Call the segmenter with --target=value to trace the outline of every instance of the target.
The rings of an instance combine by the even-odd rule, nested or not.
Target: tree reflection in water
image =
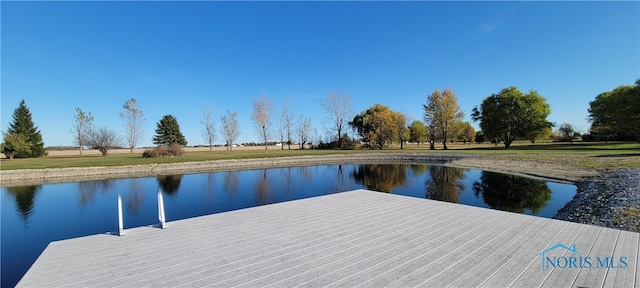
[[[404,186],[407,181],[407,169],[411,166],[407,164],[365,164],[363,165],[358,165],[351,174],[356,183],[362,184],[368,189],[375,191],[386,192],[391,192],[394,188]]]
[[[140,178],[130,178],[130,185],[128,191],[124,196],[124,200],[127,207],[129,208],[133,215],[139,215],[142,205],[144,201],[144,187],[140,182]]]
[[[25,225],[28,223],[28,219],[34,211],[34,200],[36,195],[41,189],[43,185],[34,185],[32,186],[22,186],[6,187],[6,192],[14,197],[16,204],[16,210],[21,216],[23,220]]]
[[[229,172],[224,172],[223,183],[223,189],[230,192],[233,195],[237,194],[239,190],[239,176],[240,172],[238,171],[227,171]]]
[[[479,181],[474,182],[473,189],[476,196],[482,195],[484,202],[493,209],[513,212],[522,213],[526,210],[530,210],[535,214],[545,207],[552,196],[552,191],[544,181],[528,178],[505,174],[483,171]]]
[[[207,183],[206,185],[207,187],[205,192],[207,196],[209,199],[213,198],[214,192],[214,186],[216,178],[216,173],[211,172],[213,173],[207,173]]]
[[[336,181],[335,184],[335,188],[333,189],[333,193],[342,192],[347,190],[348,184],[345,177],[343,170],[343,166],[342,164],[338,164]]]
[[[426,190],[426,198],[455,203],[459,203],[460,195],[466,188],[466,187],[462,181],[465,177],[463,169],[445,166],[440,166],[430,165],[428,169],[430,176],[425,182]]]
[[[292,172],[291,174],[292,167],[288,167],[286,168],[282,168],[280,169],[281,177],[281,181],[282,185],[281,186],[285,196],[286,197],[288,198],[291,193],[291,188]]]
[[[183,175],[164,175],[162,176],[158,176],[157,179],[159,185],[162,190],[163,191],[170,196],[172,196],[176,194],[179,189]]]
[[[414,177],[416,177],[420,176],[425,173],[426,173],[427,169],[429,166],[425,164],[412,164],[410,167]]]
[[[267,174],[267,169],[264,169],[262,174],[259,178],[254,187],[254,190],[257,194],[259,201],[260,204],[264,204],[268,203],[269,184]]]
[[[296,168],[300,169],[299,170],[300,172],[300,176],[301,174],[304,180],[305,178],[305,182],[311,182],[312,178],[312,174],[310,170],[309,166],[301,166]]]
[[[79,201],[80,207],[86,207],[87,203],[95,201],[96,194],[99,192],[107,193],[112,190],[115,182],[115,180],[109,179],[104,179],[102,180],[84,181],[78,182]]]

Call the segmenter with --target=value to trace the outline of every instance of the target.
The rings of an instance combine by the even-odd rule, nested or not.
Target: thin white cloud
[[[474,29],[475,33],[474,40],[481,38],[485,36],[493,31],[498,28],[509,20],[515,14],[516,10],[516,6],[510,6],[495,14],[486,20],[479,26]]]
[[[359,3],[355,2],[354,2],[350,9],[348,11],[345,15],[344,17],[345,19],[349,18],[349,17],[354,9],[357,5]]]

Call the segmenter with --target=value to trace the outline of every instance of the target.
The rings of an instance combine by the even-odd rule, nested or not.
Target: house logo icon
[[[540,253],[542,260],[542,268],[543,272],[547,267],[548,269],[548,261],[549,257],[545,257],[547,253],[557,249],[563,249],[578,255],[582,255],[577,251],[576,245],[574,244],[570,247],[567,246],[561,243],[559,243],[545,250]],[[571,259],[573,258],[561,257],[564,258]],[[557,267],[557,265],[552,265],[553,267]],[[557,264],[557,261],[553,261],[556,262]]]
[[[620,256],[616,257],[612,255],[592,257],[579,253],[575,244],[569,246],[559,243],[537,254],[541,256],[542,272],[549,268],[558,268],[562,269],[571,268],[576,268],[580,269],[585,268],[597,268],[616,269],[621,268],[623,269],[628,267],[628,257],[624,256]]]

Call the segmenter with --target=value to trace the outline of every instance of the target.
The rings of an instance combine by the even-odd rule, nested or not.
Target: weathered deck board
[[[167,223],[167,229],[143,227],[126,230],[124,236],[98,235],[54,242],[50,244],[19,283],[18,287],[67,286],[138,287],[142,286],[287,287],[297,286],[314,287],[417,287],[580,287],[637,287],[640,270],[638,263],[640,234],[499,211],[362,190],[348,192],[251,208]],[[627,268],[542,268],[541,252],[559,243],[570,246],[575,244],[581,256],[627,257]],[[573,256],[571,251],[553,250],[555,256]]]

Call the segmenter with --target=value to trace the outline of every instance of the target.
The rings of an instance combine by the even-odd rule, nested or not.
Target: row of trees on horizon
[[[516,87],[509,87],[485,98],[480,105],[472,108],[471,119],[479,123],[481,131],[476,132],[469,122],[462,121],[466,114],[457,103],[457,98],[452,89],[434,90],[423,105],[423,120],[411,120],[410,116],[394,111],[388,106],[376,104],[357,114],[352,113],[351,100],[348,94],[335,92],[327,95],[320,103],[321,109],[326,113],[329,133],[334,137],[325,143],[315,143],[316,147],[331,148],[352,148],[360,146],[383,149],[388,144],[399,143],[402,149],[405,142],[421,143],[428,142],[430,149],[435,149],[435,142],[441,142],[446,150],[448,141],[478,142],[489,141],[496,144],[501,143],[508,149],[514,140],[527,139],[532,142],[549,137],[555,124],[546,120],[552,109],[545,99],[534,90],[524,93]],[[584,139],[606,141],[619,139],[640,141],[640,78],[632,85],[624,85],[598,95],[589,104],[589,120],[592,124],[588,135],[583,135]],[[143,138],[144,115],[136,99],[130,99],[124,103],[119,114],[124,123],[124,135],[120,135],[110,127],[94,127],[92,114],[76,107],[71,131],[82,156],[83,147],[96,148],[106,156],[109,149],[124,144],[133,152]],[[251,117],[257,133],[266,150],[269,143],[281,143],[281,149],[296,143],[302,148],[310,141],[312,130],[312,118],[301,116],[295,117],[290,108],[290,100],[283,99],[280,110],[276,111],[271,97],[262,95],[252,101]],[[9,158],[41,157],[46,154],[41,134],[33,122],[31,114],[23,99],[14,112],[13,119],[3,137],[1,151]],[[166,114],[157,123],[153,143],[159,146],[188,145],[175,116]],[[220,117],[220,133],[227,149],[231,150],[240,133],[236,112],[228,111]],[[204,107],[201,120],[203,138],[212,150],[218,135],[211,109]],[[556,131],[571,140],[578,134],[571,124],[563,123]],[[360,139],[351,139],[346,132],[350,128],[357,133]]]

